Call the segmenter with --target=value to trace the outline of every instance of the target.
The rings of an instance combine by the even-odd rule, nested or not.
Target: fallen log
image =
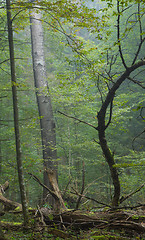
[[[54,214],[49,210],[46,208],[41,208],[41,211],[43,215],[46,225],[53,227],[54,225],[58,227],[65,226],[67,229],[67,227],[71,227],[74,229],[88,229],[93,227],[97,227],[99,229],[109,228],[114,229],[118,228],[119,229],[123,229],[128,231],[133,230],[136,232],[141,233],[145,233],[145,224],[141,218],[141,222],[136,222],[136,219],[132,216],[134,216],[134,214],[125,212],[121,211],[122,212],[99,212],[95,213],[83,212],[79,210],[66,211],[61,213],[62,214]],[[139,220],[139,215],[138,218]],[[144,219],[145,221],[145,216]]]
[[[9,183],[7,180],[2,186],[1,184],[0,191],[0,201],[4,206],[4,211],[16,210],[14,209],[18,208],[21,212],[22,208],[22,205],[19,203],[8,199],[3,196],[3,195],[5,192],[9,187]]]

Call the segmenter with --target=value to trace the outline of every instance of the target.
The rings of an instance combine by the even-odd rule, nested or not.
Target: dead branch
[[[132,212],[124,212],[120,211],[110,212],[98,212],[90,215],[84,212],[78,210],[76,211],[68,211],[61,213],[61,220],[60,218],[60,214],[54,215],[53,214],[53,218],[51,221],[48,215],[45,215],[45,219],[50,228],[54,223],[58,226],[62,224],[62,222],[65,227],[70,226],[68,227],[73,227],[73,229],[82,229],[86,228],[95,227],[94,226],[100,229],[109,228],[114,229],[118,228],[119,229],[124,229],[127,231],[133,230],[139,233],[144,233],[145,229],[144,222],[140,222],[143,220],[141,218],[137,223],[134,219],[133,221]],[[137,216],[139,217],[138,213]]]
[[[44,220],[44,216],[39,206],[38,207],[38,211],[40,215],[41,219],[42,226],[45,227],[46,227],[46,224]]]
[[[56,192],[54,192],[41,182],[41,180],[33,174],[31,173],[27,173],[31,176],[32,176],[32,177],[38,184],[39,182],[39,186],[40,185],[47,190],[48,190],[48,191],[54,198],[54,199],[58,200],[58,198],[56,194],[54,193]]]
[[[107,225],[110,227],[117,228],[129,229],[127,230],[131,229],[129,230],[135,230],[135,231],[140,233],[141,232],[145,232],[145,227],[139,223],[136,223],[132,221],[115,221],[117,222],[113,222]]]
[[[126,200],[136,193],[140,191],[144,186],[145,184],[142,184],[141,186],[134,191],[125,196],[122,196],[120,200],[120,203],[124,202]]]
[[[107,204],[101,202],[96,200],[96,199],[90,197],[84,196],[86,195],[82,195],[81,194],[82,198],[87,198],[85,199],[91,200],[106,207],[112,208],[111,207],[111,205]],[[76,192],[71,192],[72,194],[77,195],[81,195],[74,189],[72,189]]]
[[[54,171],[50,169],[46,169],[46,171],[48,174],[49,181],[51,186],[53,190],[52,190],[42,183],[39,178],[31,173],[28,173],[29,175],[33,177],[33,179],[37,182],[43,187],[48,190],[48,191],[52,196],[55,200],[55,208],[54,206],[55,211],[60,211],[62,209],[66,209],[66,207],[63,200],[57,183],[55,171]]]
[[[1,184],[0,193],[0,201],[4,206],[4,211],[16,210],[14,209],[19,208],[20,211],[22,211],[22,206],[21,204],[10,200],[4,197],[3,195],[5,192],[9,187],[9,183],[7,180],[2,186]]]
[[[7,180],[2,186],[1,184],[1,189],[0,190],[3,195],[5,192],[9,187],[9,182]]]

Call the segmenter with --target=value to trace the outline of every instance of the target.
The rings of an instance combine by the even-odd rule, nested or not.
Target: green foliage
[[[140,14],[142,25],[142,32],[140,32],[139,24],[135,21],[140,16],[136,14],[139,1],[120,1],[121,19],[120,42],[116,39],[117,20],[118,14],[116,8],[116,1],[109,1],[99,2],[99,8],[95,1],[79,2],[62,0],[64,1],[37,1],[43,11],[43,22],[45,38],[45,54],[48,73],[48,81],[52,99],[54,113],[56,122],[59,182],[61,189],[65,188],[69,180],[73,179],[71,184],[77,186],[79,192],[82,182],[82,163],[85,162],[85,184],[90,190],[89,195],[100,200],[109,202],[112,194],[112,184],[108,168],[99,146],[97,132],[88,126],[60,115],[58,110],[97,126],[97,114],[101,105],[100,99],[104,100],[108,91],[124,69],[117,47],[121,46],[127,65],[131,65],[141,37],[144,38],[144,2],[140,2]],[[43,170],[42,164],[41,139],[39,125],[39,120],[36,103],[32,72],[32,66],[29,27],[29,11],[34,6],[26,1],[13,1],[12,9],[14,29],[16,66],[18,87],[18,91],[23,163],[29,204],[33,206],[38,203],[37,199],[41,196],[42,190],[27,174],[28,170],[41,178]],[[144,89],[130,80],[127,80],[116,93],[113,105],[113,116],[111,124],[107,130],[107,139],[110,147],[115,155],[116,166],[119,170],[123,194],[132,190],[145,180],[143,172],[145,147],[144,142],[144,135],[138,135],[144,130]],[[0,123],[1,131],[0,136],[1,156],[1,174],[3,181],[10,179],[10,196],[15,200],[19,200],[19,194],[17,184],[17,176],[15,160],[15,147],[13,123],[11,88],[9,77],[9,70],[7,40],[7,34],[4,30],[6,18],[4,10],[1,8],[0,35],[1,66],[0,73],[0,91],[1,119]],[[144,79],[144,67],[140,71],[136,71],[132,77],[138,78],[141,84]],[[143,58],[145,49],[144,43],[137,59]],[[143,200],[143,189],[139,198]],[[108,120],[110,114],[108,109],[107,116]],[[133,146],[135,151],[131,151]],[[134,197],[135,202],[138,197]]]

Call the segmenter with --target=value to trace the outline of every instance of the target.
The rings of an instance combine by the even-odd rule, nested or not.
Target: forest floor
[[[74,232],[70,233],[70,237],[64,237],[62,238],[55,235],[44,232],[45,233],[32,232],[24,233],[23,231],[19,232],[14,231],[16,232],[8,231],[5,235],[6,239],[9,240],[45,240],[49,239],[56,240],[66,239],[78,240],[102,240],[128,240],[126,239],[135,240],[145,240],[145,234],[138,234],[135,232],[131,232],[129,233],[122,230],[123,231],[117,230],[99,230],[96,228],[94,228],[86,231],[80,231],[80,233],[78,233]]]
[[[136,210],[121,210],[113,211],[93,212],[73,211],[69,211],[62,214],[58,216],[54,216],[50,215],[49,217],[44,215],[44,219],[42,219],[42,215],[40,215],[35,218],[31,218],[31,226],[26,230],[22,230],[22,224],[11,221],[11,224],[5,221],[1,221],[0,225],[2,226],[5,236],[6,240],[40,240],[53,239],[60,240],[58,239],[87,240],[105,240],[113,239],[117,240],[130,239],[136,239],[145,240],[145,209],[138,209]],[[44,208],[42,212],[44,213]],[[47,214],[47,210],[45,213]],[[1,236],[0,240],[2,240]],[[60,221],[57,220],[60,219]]]

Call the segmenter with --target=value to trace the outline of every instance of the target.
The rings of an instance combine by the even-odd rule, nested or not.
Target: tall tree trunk
[[[57,165],[56,160],[57,156],[56,149],[56,143],[55,124],[53,116],[53,112],[52,108],[51,99],[49,91],[46,73],[45,61],[44,52],[44,48],[43,29],[41,20],[41,16],[40,12],[34,10],[30,12],[31,33],[32,51],[32,52],[34,79],[35,84],[37,101],[39,113],[40,121],[41,133],[43,153],[44,165],[44,184],[50,188],[51,187],[49,181],[47,173],[45,170],[48,168],[56,172],[57,172]],[[45,199],[48,193],[46,189],[44,189],[43,196],[44,200]],[[50,198],[49,201],[50,203]]]
[[[27,226],[28,224],[28,215],[26,198],[24,182],[23,170],[22,165],[21,149],[20,138],[19,125],[18,106],[18,102],[16,84],[15,63],[14,57],[14,53],[13,34],[12,24],[11,11],[10,0],[6,0],[7,16],[8,34],[9,46],[10,58],[11,76],[12,89],[13,103],[14,121],[15,136],[16,146],[16,153],[17,163],[18,175],[19,183],[21,198],[22,206],[24,221],[24,225]]]

